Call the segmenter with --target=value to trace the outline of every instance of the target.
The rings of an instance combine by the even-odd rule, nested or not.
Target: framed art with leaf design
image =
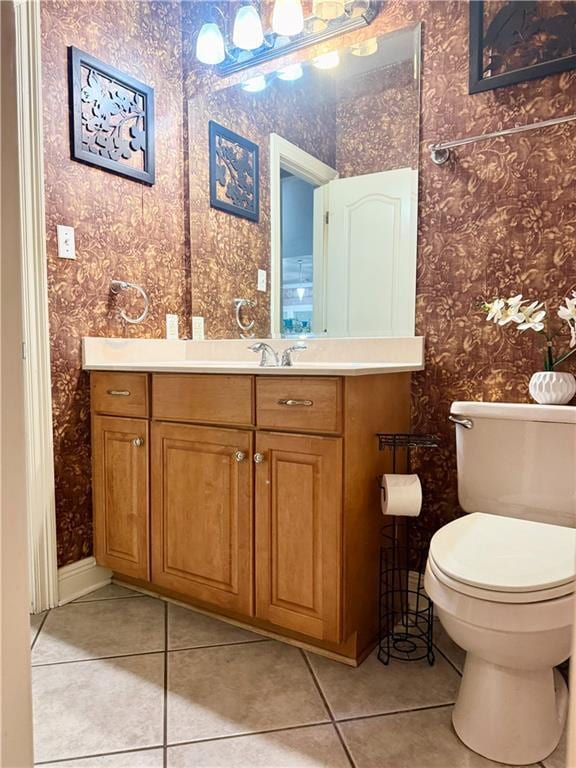
[[[210,206],[256,222],[259,220],[259,146],[213,121],[209,121]]]
[[[69,81],[71,152],[72,159],[151,185],[155,183],[154,118],[154,90],[149,86],[122,72],[75,47],[69,46]]]
[[[576,2],[559,0],[514,0],[505,2],[501,0],[470,0],[469,93],[476,93],[554,74],[576,68]]]

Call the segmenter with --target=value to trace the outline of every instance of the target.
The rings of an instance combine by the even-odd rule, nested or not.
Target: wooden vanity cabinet
[[[253,615],[253,598],[252,431],[225,429],[159,422],[152,423],[152,583],[211,605],[249,616]]]
[[[148,455],[149,433],[149,422],[144,419],[92,415],[92,450],[94,529],[94,554],[98,563],[121,574],[141,579],[149,579],[149,460]]]
[[[294,435],[263,432],[256,435],[256,457],[260,460],[256,466],[255,505],[256,537],[256,615],[263,620],[309,637],[335,642],[340,642],[342,631],[341,615],[342,487],[342,438]]]
[[[151,373],[146,379],[140,411],[151,419],[106,416],[97,409],[112,408],[115,415],[131,401],[128,395],[109,395],[109,390],[135,391],[136,380],[126,380],[131,374],[92,372],[93,404],[94,514],[97,562],[111,568],[126,581],[193,604],[279,638],[284,638],[355,665],[374,647],[378,625],[379,548],[383,523],[380,513],[378,475],[391,469],[389,455],[378,451],[376,431],[405,432],[409,430],[410,376],[404,373],[350,377],[326,376],[190,374]],[[146,450],[130,452],[139,426],[146,425]],[[150,464],[150,506],[148,502],[148,460]]]

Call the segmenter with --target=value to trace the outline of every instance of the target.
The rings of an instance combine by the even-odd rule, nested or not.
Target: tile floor
[[[450,717],[465,654],[437,628],[437,664],[431,668],[425,663],[380,665],[374,654],[357,670],[203,616],[190,610],[113,584],[63,607],[31,618],[36,762],[57,768],[295,768],[482,768],[499,765],[470,752],[453,734]],[[544,762],[544,768],[564,768],[564,745]]]

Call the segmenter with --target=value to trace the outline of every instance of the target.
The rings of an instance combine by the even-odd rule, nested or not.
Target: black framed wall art
[[[528,2],[521,0],[513,0],[506,2],[499,0],[470,0],[469,93],[476,93],[554,74],[576,68],[576,2],[557,0],[535,0]]]
[[[256,144],[213,121],[209,121],[209,159],[210,181],[210,203],[211,207],[257,222],[259,218],[259,148]]]
[[[151,185],[155,183],[154,112],[154,92],[153,88],[86,53],[72,46],[69,50],[69,82],[71,153],[72,159]]]

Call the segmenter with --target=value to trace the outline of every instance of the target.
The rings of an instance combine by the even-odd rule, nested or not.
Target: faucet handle
[[[281,365],[283,367],[292,367],[293,365],[292,352],[299,351],[307,349],[309,347],[303,342],[297,342],[297,343],[284,350],[282,354]]]

